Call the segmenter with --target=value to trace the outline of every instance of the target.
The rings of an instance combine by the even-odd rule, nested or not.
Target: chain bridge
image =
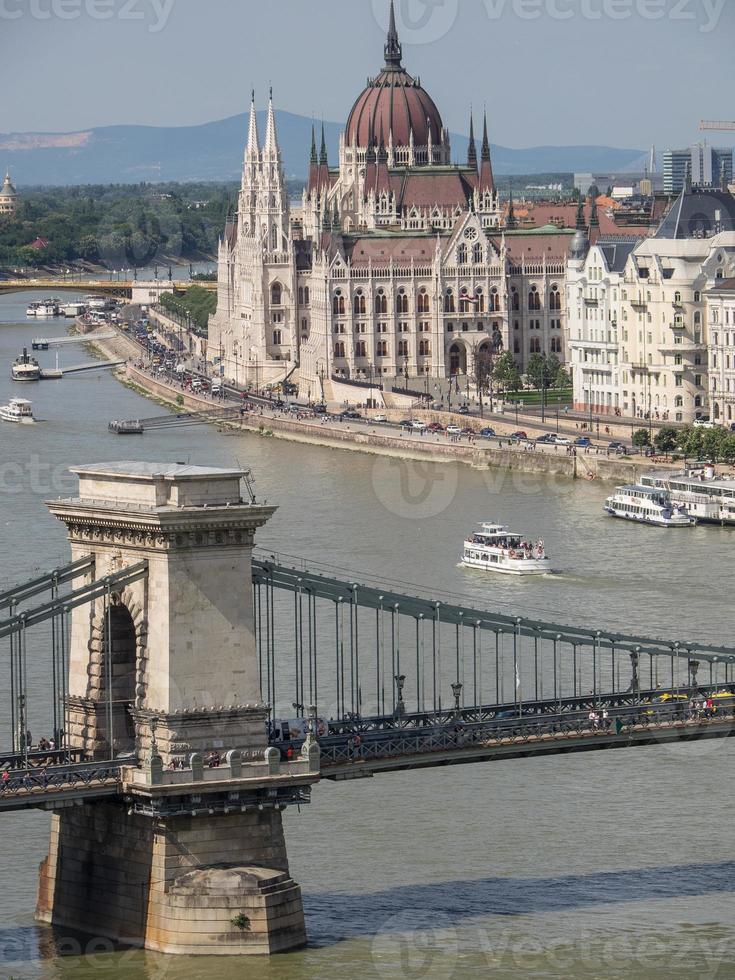
[[[735,649],[685,638],[666,639],[540,621],[471,607],[460,598],[388,580],[366,582],[345,570],[254,549],[256,532],[276,510],[256,503],[246,471],[121,462],[79,468],[79,496],[48,503],[52,514],[68,526],[71,562],[0,594],[0,639],[8,651],[5,702],[0,705],[0,813],[39,808],[53,813],[49,854],[41,869],[37,914],[43,920],[174,953],[268,953],[302,946],[306,939],[299,887],[290,877],[280,813],[288,806],[308,804],[317,781],[367,778],[392,771],[730,736],[734,727]]]

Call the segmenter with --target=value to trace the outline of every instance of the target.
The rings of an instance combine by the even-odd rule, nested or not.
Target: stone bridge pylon
[[[193,954],[275,952],[304,945],[305,933],[300,889],[290,878],[280,812],[289,804],[308,802],[311,786],[318,778],[318,748],[308,744],[303,758],[285,765],[267,745],[267,708],[262,701],[253,621],[251,559],[255,532],[274,514],[274,508],[256,505],[243,490],[244,471],[126,462],[78,468],[79,497],[49,503],[52,513],[67,525],[73,560],[91,554],[96,560],[88,581],[103,582],[99,597],[72,613],[67,714],[67,745],[83,749],[91,760],[130,756],[120,798],[72,807],[53,816],[49,856],[42,864],[37,912],[40,920],[166,952]],[[103,585],[106,575],[147,562],[147,573],[118,593]],[[203,768],[203,755],[215,751],[223,756],[220,768]]]

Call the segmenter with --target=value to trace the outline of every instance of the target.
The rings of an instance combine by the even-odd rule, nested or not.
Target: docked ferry
[[[618,487],[615,494],[606,500],[604,509],[610,516],[642,524],[661,527],[690,527],[696,525],[696,518],[690,516],[684,508],[674,503],[667,491],[638,485]]]
[[[702,523],[725,525],[735,525],[735,477],[717,477],[713,466],[701,466],[684,472],[654,473],[641,476],[641,485],[665,491],[670,495],[672,502],[686,509],[687,513]]]
[[[480,525],[480,531],[471,535],[465,542],[461,565],[484,570],[519,576],[551,574],[552,568],[542,540],[534,541],[510,530],[504,525],[484,523]]]
[[[24,348],[22,355],[15,360],[11,369],[11,376],[14,381],[25,382],[38,381],[41,377],[41,369],[37,360],[29,355],[26,348]]]
[[[11,400],[9,404],[5,406],[0,406],[0,419],[18,424],[33,424],[35,421],[32,409],[32,404],[29,400],[15,398]]]

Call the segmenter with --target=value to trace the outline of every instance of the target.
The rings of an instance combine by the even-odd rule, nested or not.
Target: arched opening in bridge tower
[[[100,734],[109,751],[110,747],[109,728],[112,727],[111,756],[135,750],[135,729],[130,710],[135,698],[136,664],[136,629],[130,613],[124,605],[111,605],[104,625],[100,719]]]

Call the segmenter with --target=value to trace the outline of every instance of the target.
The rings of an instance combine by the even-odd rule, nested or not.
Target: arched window
[[[694,322],[695,326],[697,326],[701,325],[701,312],[697,311],[696,311],[694,315]]]
[[[458,265],[468,265],[468,250],[466,244],[461,244],[457,251],[457,261]]]
[[[304,288],[304,303],[307,307],[310,303],[310,290],[308,286]]]
[[[695,409],[696,408],[701,408],[702,406],[702,400],[701,396],[696,396],[694,402]]]
[[[272,305],[276,306],[280,306],[282,302],[282,287],[280,283],[277,282],[272,284],[271,291],[271,301]]]
[[[366,341],[361,341],[356,344],[355,353],[357,358],[362,358],[366,357]]]
[[[476,299],[475,308],[476,312],[481,313],[485,313],[485,298],[483,290],[481,288],[477,288],[475,295]]]
[[[678,408],[682,408],[683,406],[683,397],[678,395],[675,399],[675,407]]]
[[[418,313],[430,313],[430,302],[428,293],[423,289],[419,292],[417,301],[418,305]]]
[[[537,287],[533,286],[529,292],[528,307],[529,311],[539,311],[541,308],[541,302]]]
[[[561,311],[561,294],[557,285],[556,284],[552,286],[550,296],[550,309],[553,311]]]
[[[455,298],[452,289],[448,289],[445,296],[445,313],[452,313],[452,314],[456,312],[455,303]]]
[[[279,329],[273,331],[273,345],[278,346],[282,345],[282,331]]]
[[[513,312],[520,312],[520,296],[517,291],[516,287],[512,287],[511,291],[512,307]]]
[[[467,289],[463,287],[460,297],[459,312],[462,314],[466,314],[474,311],[474,304]]]
[[[520,353],[520,342],[518,338],[516,338],[518,337],[514,338],[514,354],[519,355]]]
[[[377,346],[376,353],[378,357],[388,357],[387,342],[383,340],[378,342]]]
[[[399,314],[407,314],[409,311],[409,301],[408,296],[403,289],[400,289],[397,296],[396,307],[396,312]]]
[[[344,342],[337,342],[334,346],[334,355],[335,359],[343,359],[345,356],[345,346]]]
[[[535,337],[530,340],[530,354],[541,354],[541,343],[540,338]]]
[[[698,304],[701,300],[701,294],[699,291],[695,291],[694,294],[694,302]]]
[[[474,265],[482,265],[484,256],[483,253],[483,248],[482,244],[478,242],[473,247],[472,257],[472,261]]]
[[[333,301],[333,314],[337,316],[344,315],[345,313],[345,299],[341,292],[342,291],[337,291],[334,296]]]
[[[497,288],[493,287],[490,293],[489,308],[489,312],[500,312],[500,297]]]
[[[381,288],[376,295],[375,306],[375,312],[379,315],[386,315],[388,311],[387,297]]]
[[[408,341],[404,340],[398,342],[398,356],[408,357],[409,353],[409,346]]]
[[[680,291],[676,291],[674,297],[674,304],[677,305],[681,305],[682,301],[682,295]]]
[[[303,287],[299,287],[298,290],[298,301],[299,305],[303,305],[304,303],[304,291]]]
[[[357,315],[366,315],[366,299],[361,290],[354,296],[354,313]]]
[[[431,342],[428,340],[422,340],[419,344],[419,352],[420,356],[430,356],[431,352]]]

